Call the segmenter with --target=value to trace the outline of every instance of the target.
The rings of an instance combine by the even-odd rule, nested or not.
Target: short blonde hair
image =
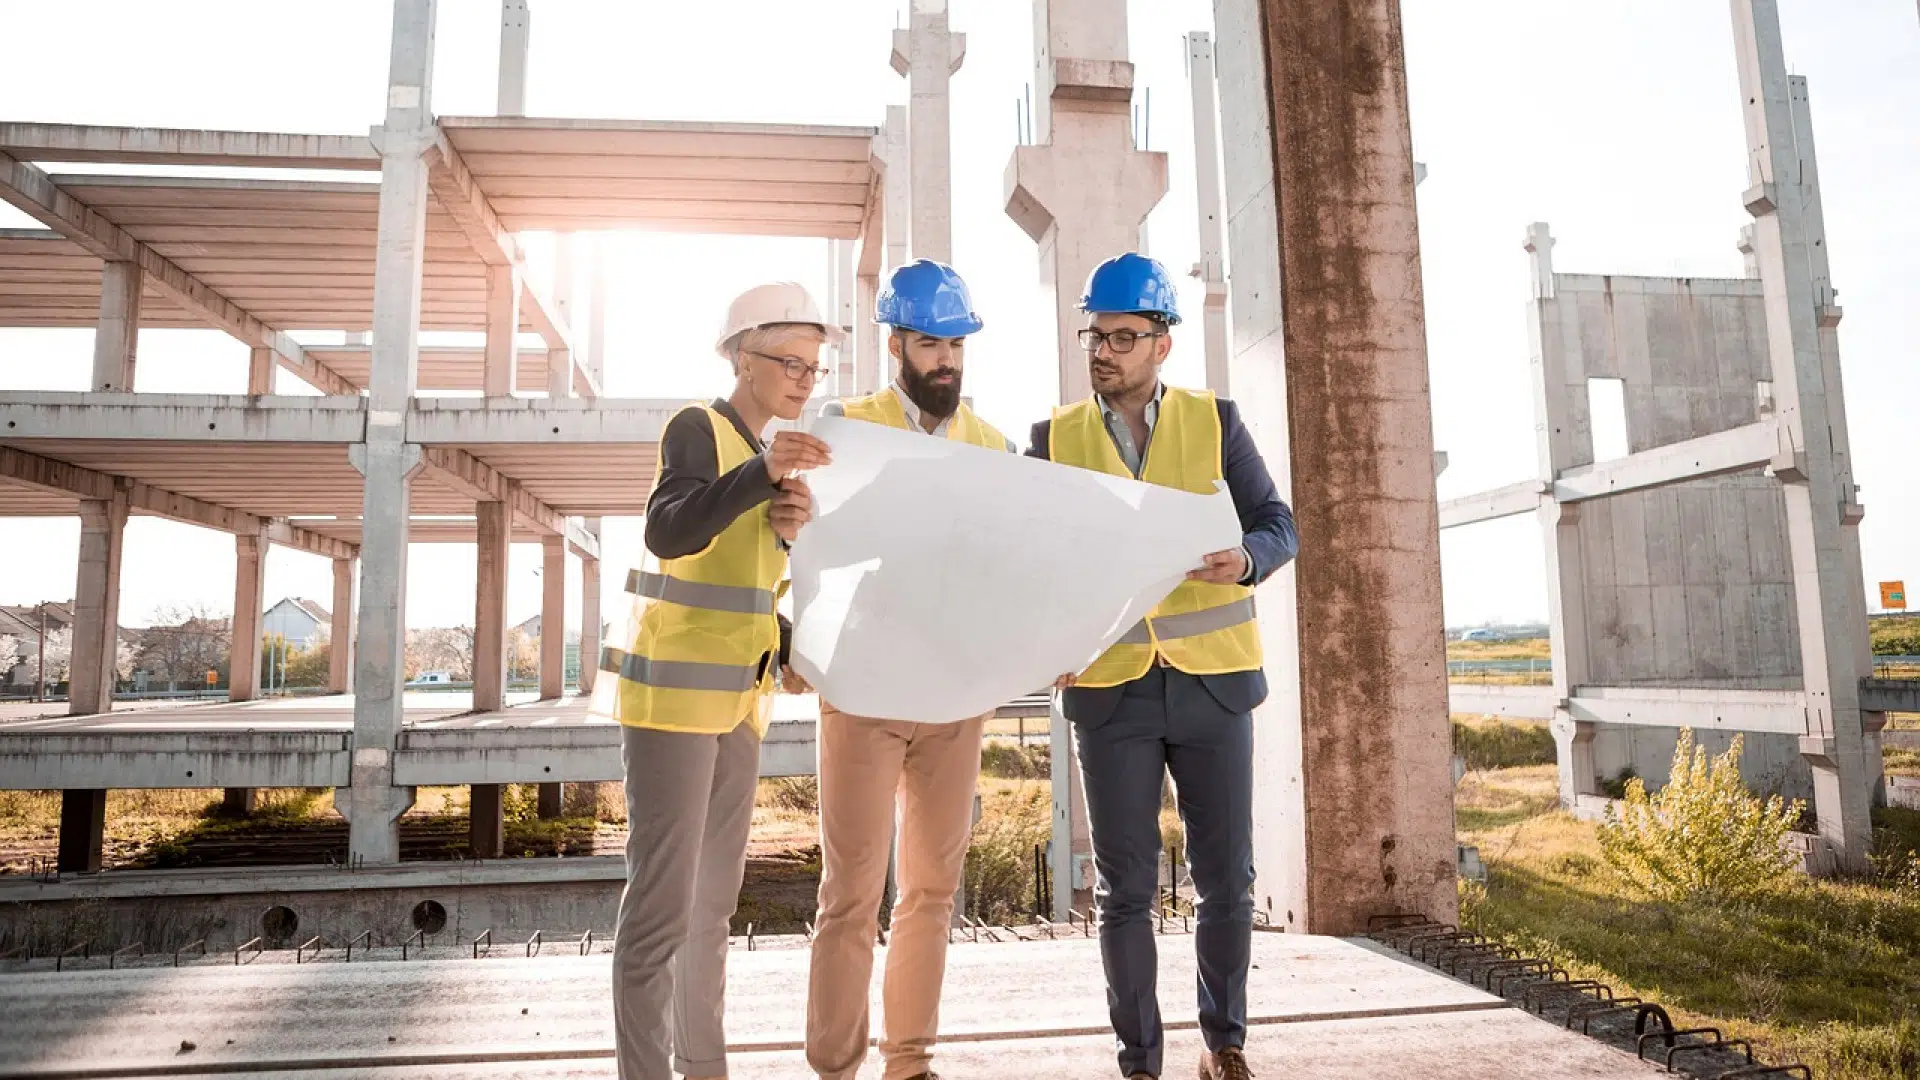
[[[823,327],[810,323],[777,323],[747,329],[734,337],[728,344],[727,351],[734,372],[737,376],[741,369],[743,353],[765,352],[799,339],[822,345],[828,338]]]

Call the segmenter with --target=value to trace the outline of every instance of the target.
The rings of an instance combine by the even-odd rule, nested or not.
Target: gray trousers
[[[672,1080],[672,1070],[692,1078],[726,1075],[723,1009],[730,924],[742,882],[758,775],[759,737],[744,722],[725,735],[703,735],[624,727],[622,748],[628,816],[627,883],[620,904],[612,962],[616,1052],[620,1080]]]
[[[1096,867],[1100,943],[1121,1075],[1162,1074],[1163,1030],[1156,992],[1157,965],[1154,914],[1158,904],[1159,818],[1163,777],[1172,775],[1196,900],[1195,935],[1199,1027],[1207,1049],[1215,1051],[1244,1042],[1253,911],[1251,715],[1225,709],[1198,677],[1157,666],[1128,686],[1106,722],[1076,729]]]

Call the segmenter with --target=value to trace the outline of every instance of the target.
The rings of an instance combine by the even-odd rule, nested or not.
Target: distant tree
[[[10,679],[12,670],[18,663],[24,649],[21,639],[14,635],[0,634],[0,676],[6,676]]]
[[[507,671],[509,679],[535,679],[539,676],[540,657],[538,640],[518,628],[508,630],[506,642]]]
[[[117,680],[124,682],[131,680],[137,665],[138,650],[136,644],[127,637],[119,636],[116,640],[115,672]]]
[[[330,675],[330,642],[322,641],[311,648],[293,650],[289,655],[282,673],[288,687],[323,687],[327,685]]]
[[[207,670],[216,671],[216,679],[226,672],[231,654],[231,622],[202,604],[162,606],[152,614],[150,628],[142,632],[136,665],[174,687],[205,685]]]
[[[46,684],[50,687],[68,680],[70,676],[71,654],[71,627],[48,632],[45,640]],[[39,667],[42,650],[38,643],[22,644],[23,660],[26,667],[24,678],[29,685],[39,681]]]
[[[455,681],[471,680],[473,633],[470,627],[428,628],[408,632],[405,653],[405,668],[408,679],[416,678],[425,672],[444,671]]]

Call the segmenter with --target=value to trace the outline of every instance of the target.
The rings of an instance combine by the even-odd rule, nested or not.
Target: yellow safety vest
[[[634,596],[625,649],[604,648],[600,668],[619,677],[600,681],[613,687],[608,713],[622,725],[678,732],[722,734],[747,721],[763,736],[770,718],[776,663],[767,657],[780,646],[776,607],[787,567],[787,556],[777,543],[764,505],[741,514],[699,553],[662,561],[648,554],[646,569],[630,572],[626,588]],[[691,405],[710,414],[720,476],[754,457],[753,449],[725,416],[707,406]]]
[[[1078,686],[1095,687],[1117,686],[1147,674],[1157,654],[1176,669],[1192,674],[1220,674],[1261,668],[1262,648],[1255,619],[1253,590],[1243,585],[1184,581],[1077,678]],[[1222,476],[1222,436],[1216,399],[1211,391],[1165,390],[1140,480],[1200,494],[1212,494]],[[1090,398],[1054,410],[1050,430],[1049,457],[1056,462],[1131,478],[1110,436],[1098,400]]]
[[[846,417],[907,430],[925,431],[908,421],[895,389],[889,387],[877,393],[845,401],[843,405]],[[948,425],[947,438],[994,450],[1005,451],[1009,444],[1007,439],[996,429],[976,415],[963,401]]]

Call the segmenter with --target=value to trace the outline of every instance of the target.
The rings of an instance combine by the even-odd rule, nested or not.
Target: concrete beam
[[[358,549],[354,545],[280,521],[260,518],[242,511],[213,504],[125,478],[83,468],[11,447],[0,446],[0,479],[85,500],[111,498],[117,486],[126,489],[130,511],[234,533],[259,534],[279,545],[332,558],[352,557]]]
[[[1764,465],[1793,461],[1790,449],[1783,454],[1784,431],[1776,421],[1766,420],[1618,458],[1561,471],[1553,485],[1553,497],[1563,504],[1745,470]]]
[[[1555,713],[1558,697],[1551,687],[1449,684],[1449,709],[1456,714],[1494,715],[1518,719],[1551,720]]]
[[[1547,486],[1538,480],[1529,480],[1496,489],[1444,501],[1439,506],[1439,526],[1443,530],[1537,511],[1547,492]]]
[[[566,562],[567,550],[564,537],[554,536],[543,540],[541,632],[539,646],[540,668],[540,696],[544,699],[559,699],[564,691],[564,661],[566,590]],[[581,660],[584,668],[586,661],[584,652]]]
[[[43,438],[235,442],[355,443],[363,440],[366,426],[366,403],[358,397],[251,397],[243,395],[101,394],[64,392],[10,392],[0,395],[0,433],[10,440]]]
[[[408,436],[417,443],[464,445],[499,443],[657,443],[667,422],[686,402],[676,399],[517,399],[507,400],[428,398],[414,400],[407,414]],[[4,403],[0,403],[0,420],[6,417]]]
[[[1893,712],[1906,713],[1920,713],[1920,680],[1879,679],[1867,678],[1860,682],[1861,707],[1864,711],[1883,713]]]
[[[94,162],[236,167],[270,167],[337,170],[378,170],[380,156],[367,138],[360,136],[310,135],[233,131],[0,122],[0,151],[27,162]]]
[[[144,274],[137,262],[107,261],[102,266],[99,320],[95,331],[92,384],[90,389],[97,392],[134,393],[138,334]]]
[[[514,519],[548,534],[569,535],[568,519],[520,487],[510,478],[463,450],[449,446],[423,446],[420,451],[423,465],[448,486],[480,502],[503,502],[509,505]]]
[[[267,544],[262,536],[242,534],[235,536],[236,548],[235,594],[231,626],[228,701],[249,701],[259,696],[264,600],[264,560]]]
[[[581,726],[497,726],[457,729],[410,729],[403,734],[395,766],[395,781],[410,786],[437,786],[484,783],[606,782],[623,780],[619,725],[598,724]],[[815,722],[773,722],[761,744],[760,777],[814,775],[817,759]]]
[[[1227,303],[1229,298],[1225,258],[1225,219],[1223,210],[1212,38],[1207,32],[1192,32],[1186,37],[1193,120],[1200,256],[1191,273],[1204,287],[1203,329],[1207,388],[1222,396],[1229,396]]]
[[[329,395],[356,395],[358,390],[334,372],[310,358],[295,340],[250,313],[62,190],[43,170],[0,152],[0,197],[102,260],[135,264],[152,284],[197,317],[250,345],[271,348],[295,374]]]
[[[1807,700],[1800,691],[1748,691],[1724,689],[1618,688],[1579,686],[1565,706],[1577,722],[1797,735],[1807,735]]]
[[[428,184],[436,200],[455,222],[482,261],[491,267],[505,266],[517,269],[525,317],[542,336],[550,349],[572,349],[570,331],[551,300],[533,286],[525,272],[525,258],[517,238],[502,225],[485,194],[480,189],[466,165],[443,133],[435,132],[424,152]]]

